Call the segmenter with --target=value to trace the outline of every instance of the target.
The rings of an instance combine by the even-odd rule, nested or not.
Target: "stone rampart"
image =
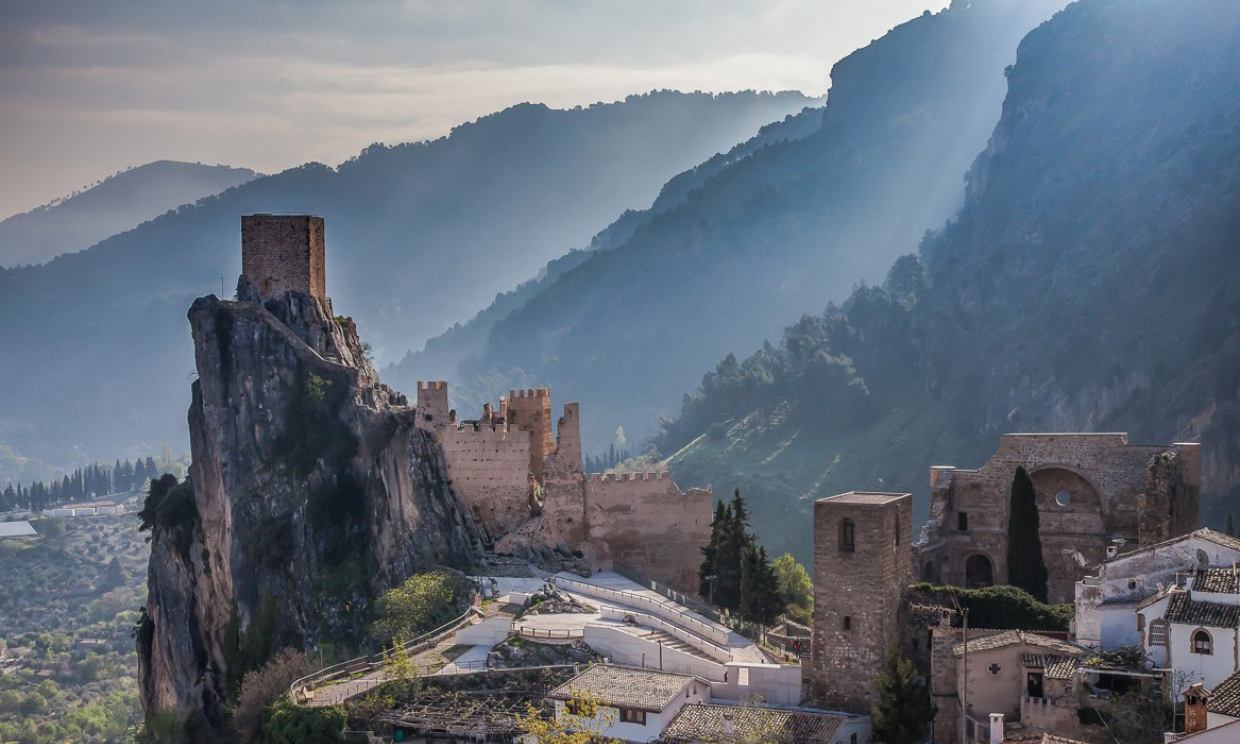
[[[663,472],[593,475],[584,483],[589,553],[599,570],[637,569],[647,577],[686,592],[695,593],[698,585],[697,570],[701,560],[700,547],[709,542],[713,505],[712,490],[695,488],[684,492]]]

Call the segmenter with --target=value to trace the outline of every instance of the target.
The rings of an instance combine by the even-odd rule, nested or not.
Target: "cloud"
[[[373,141],[395,142],[443,135],[454,125],[525,100],[570,107],[657,88],[710,90],[791,89],[824,94],[831,63],[927,7],[941,8],[946,1],[878,0],[768,0],[758,3],[723,0],[606,0],[584,3],[567,0],[459,0],[449,3],[414,0],[243,2],[36,0],[8,0],[0,12],[0,153],[7,177],[0,182],[0,215],[34,206],[124,167],[164,157],[228,163],[272,171],[310,160],[339,162]]]

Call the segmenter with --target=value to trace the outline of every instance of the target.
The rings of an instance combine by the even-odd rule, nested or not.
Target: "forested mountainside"
[[[248,169],[164,160],[150,163],[126,170],[106,178],[86,189],[30,211],[12,216],[0,222],[0,267],[42,263],[62,254],[80,251],[112,235],[132,228],[167,211],[251,180],[261,175]]]
[[[1136,442],[1202,441],[1204,513],[1208,522],[1221,526],[1228,511],[1240,511],[1240,82],[1240,13],[1230,0],[1080,0],[1022,41],[1000,121],[969,174],[966,203],[954,220],[892,266],[882,286],[859,287],[844,304],[804,318],[741,362],[729,355],[708,375],[657,439],[676,476],[688,482],[710,481],[723,493],[738,485],[751,499],[756,530],[768,539],[786,541],[803,560],[808,556],[812,499],[852,489],[909,490],[916,495],[918,523],[925,517],[928,471],[932,463],[976,467],[993,451],[999,433],[1013,431],[1128,431]]]
[[[691,192],[731,165],[770,144],[800,139],[814,133],[822,124],[822,107],[809,107],[780,121],[763,126],[755,136],[675,176],[663,186],[653,204],[647,209],[626,211],[591,240],[588,248],[576,249],[549,262],[538,274],[510,291],[498,294],[493,302],[467,322],[457,324],[441,335],[429,340],[421,351],[407,353],[403,359],[384,370],[384,379],[400,389],[414,390],[418,380],[457,378],[459,363],[482,353],[491,330],[496,323],[551,286],[566,272],[580,265],[594,251],[611,249],[626,242],[639,227],[646,225],[654,217],[682,204]],[[504,380],[496,380],[495,384],[502,386]],[[493,386],[474,386],[487,389]]]
[[[753,135],[761,126],[815,102],[799,94],[736,93],[715,95],[664,91],[568,111],[526,103],[458,127],[448,137],[392,147],[375,145],[335,169],[315,163],[253,181],[110,238],[85,251],[35,266],[0,273],[0,454],[22,467],[22,477],[41,477],[38,461],[59,466],[185,447],[186,378],[194,368],[182,310],[196,295],[230,290],[239,272],[238,216],[255,212],[311,212],[327,218],[328,290],[341,307],[350,307],[381,362],[387,349],[400,354],[482,308],[500,290],[509,289],[565,250],[586,245],[599,228],[626,208],[648,205],[668,178]],[[8,479],[8,468],[0,461],[0,483]]]
[[[754,346],[798,314],[844,297],[860,278],[877,276],[928,229],[941,226],[963,200],[962,178],[998,118],[1004,87],[1003,68],[1014,60],[1018,39],[1059,6],[1059,2],[954,2],[949,9],[907,22],[836,64],[821,126],[807,137],[771,143],[731,162],[680,198],[684,202],[644,220],[626,240],[620,232],[611,249],[596,251],[492,325],[484,348],[459,364],[453,380],[457,407],[469,412],[510,387],[549,384],[561,399],[581,400],[586,450],[604,449],[619,424],[636,440],[644,439],[659,416],[672,413],[680,396],[701,375],[701,361]]]

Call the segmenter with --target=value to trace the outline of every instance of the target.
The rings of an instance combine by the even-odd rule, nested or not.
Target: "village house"
[[[711,683],[693,676],[607,664],[593,666],[549,693],[548,698],[554,702],[556,722],[567,723],[573,730],[588,731],[632,742],[649,742],[658,740],[664,729],[685,705],[708,702],[711,696]],[[589,701],[593,706],[582,707],[582,701]]]

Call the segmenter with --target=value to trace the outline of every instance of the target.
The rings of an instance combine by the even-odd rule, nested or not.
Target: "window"
[[[850,735],[850,744],[858,744],[858,734],[854,733]]]
[[[1192,634],[1191,641],[1192,654],[1212,655],[1212,639],[1209,633],[1203,629],[1198,629]]]
[[[1160,617],[1151,621],[1149,625],[1149,637],[1148,644],[1151,646],[1166,646],[1168,641],[1168,622]]]
[[[568,715],[575,716],[587,716],[589,713],[589,707],[583,700],[571,699],[565,702],[565,708]]]
[[[843,626],[843,630],[848,631],[852,629],[852,621],[850,616],[844,616],[842,624]]]
[[[901,542],[901,522],[898,514],[895,519],[895,545],[899,546]]]
[[[620,708],[619,720],[623,723],[629,723],[645,725],[646,721],[646,711],[642,710],[624,708]]]
[[[855,552],[855,524],[853,520],[849,518],[844,518],[840,524],[839,549],[842,552]]]
[[[962,511],[957,513],[957,529],[961,532],[968,532],[968,513]]]
[[[1071,494],[1066,490],[1061,490],[1056,493],[1055,500],[1056,504],[1061,507],[1065,507],[1069,505],[1071,501]]]

